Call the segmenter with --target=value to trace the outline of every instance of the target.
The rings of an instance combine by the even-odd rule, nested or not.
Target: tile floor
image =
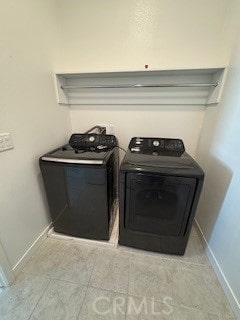
[[[188,247],[184,257],[169,256],[121,247],[116,248],[100,247],[47,238],[18,277],[12,287],[4,289],[0,294],[0,320],[87,320],[102,319],[133,320],[137,319],[144,320],[160,319],[167,320],[230,320],[235,319],[221,287],[205,255],[195,230],[193,229]]]

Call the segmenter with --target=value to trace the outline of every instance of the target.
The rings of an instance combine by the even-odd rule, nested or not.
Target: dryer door
[[[136,173],[127,173],[127,179],[126,202],[126,208],[125,227],[129,229],[146,233],[160,235],[180,236],[184,235],[188,219],[190,213],[196,185],[196,179],[192,178],[176,177],[160,175],[152,175]]]

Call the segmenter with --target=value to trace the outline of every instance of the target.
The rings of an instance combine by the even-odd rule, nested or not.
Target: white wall
[[[226,62],[226,52],[222,50],[224,19],[228,1],[222,0],[193,0],[176,1],[172,0],[125,0],[121,1],[95,0],[88,1],[60,0],[58,15],[61,37],[59,52],[55,67],[57,71],[67,72],[109,70],[130,70],[134,69],[143,70],[146,63],[150,69],[184,68],[224,66]],[[105,107],[99,106],[71,107],[72,131],[80,132],[95,124],[102,123],[115,125],[115,132],[118,136],[122,146],[126,147],[132,136],[151,136],[174,137],[183,139],[189,152],[194,155],[201,130],[204,113],[204,109],[197,107],[164,107],[148,106],[142,107],[120,106],[111,106]]]
[[[46,227],[49,223],[48,211],[43,192],[38,161],[39,156],[67,140],[70,130],[70,124],[69,109],[57,106],[53,82],[53,65],[56,52],[56,21],[55,17],[56,7],[54,1],[44,0],[6,0],[1,2],[0,19],[0,86],[1,90],[0,97],[0,132],[10,132],[14,143],[14,149],[9,151],[0,153],[0,239],[12,267],[14,266],[34,241]]]
[[[132,136],[161,136],[163,137],[182,138],[188,151],[193,155],[195,154],[196,147],[199,135],[201,131],[201,127],[204,115],[204,111],[203,108],[197,107],[182,107],[178,106],[174,107],[144,106],[108,106],[104,107],[98,106],[87,106],[86,108],[82,107],[71,108],[72,132],[80,132],[96,124],[114,124],[115,133],[119,140],[121,146],[126,148]]]
[[[240,172],[239,168],[240,152],[239,146],[240,128],[239,122],[240,116],[240,47],[239,43],[240,35],[240,3],[235,0],[230,16],[233,29],[229,29],[229,37],[232,37],[238,29],[238,35],[231,59],[225,88],[222,101],[216,108],[208,109],[205,116],[202,133],[198,148],[197,157],[206,173],[206,177],[202,195],[197,215],[197,221],[208,243],[208,253],[214,264],[216,268],[220,268],[220,277],[225,281],[226,289],[236,313],[240,317],[240,249],[239,245],[240,241],[240,194],[239,190],[240,182]]]
[[[58,69],[69,71],[110,70],[143,69],[146,63],[151,68],[198,67],[223,65],[226,61],[224,55],[219,54],[219,49],[222,45],[222,35],[226,10],[229,3],[227,0],[183,0],[179,1],[173,0],[100,0],[92,0],[88,1],[80,0],[58,0],[59,7],[59,21],[61,36],[60,48],[58,58]]]

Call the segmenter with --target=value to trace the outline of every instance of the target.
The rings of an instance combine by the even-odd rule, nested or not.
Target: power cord
[[[115,146],[118,148],[126,153],[128,152],[123,148],[119,146]]]

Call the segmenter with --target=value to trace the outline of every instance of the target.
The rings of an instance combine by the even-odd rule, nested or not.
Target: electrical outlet
[[[12,139],[10,133],[2,133],[4,134],[0,134],[0,152],[8,150],[13,149],[13,144]]]
[[[106,134],[110,134],[114,135],[114,125],[108,124],[98,124],[98,125],[106,128]]]

